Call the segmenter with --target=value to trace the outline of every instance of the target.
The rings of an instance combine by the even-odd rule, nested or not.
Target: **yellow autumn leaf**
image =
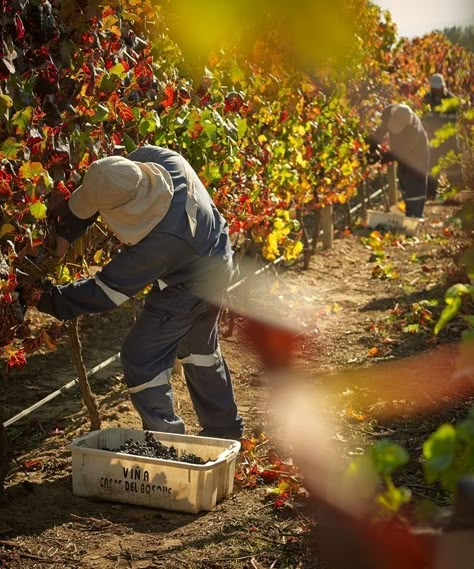
[[[4,224],[3,224],[0,229],[0,238],[8,234],[11,234],[15,232],[15,227],[12,225],[8,223]]]
[[[31,204],[29,208],[29,210],[32,215],[35,219],[45,219],[47,214],[47,209],[46,205],[41,202],[36,202],[32,204]]]

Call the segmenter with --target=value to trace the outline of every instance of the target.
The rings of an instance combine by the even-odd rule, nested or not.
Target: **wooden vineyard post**
[[[308,234],[304,221],[303,210],[302,208],[298,208],[296,215],[297,220],[299,221],[302,233],[303,253],[303,269],[306,270],[309,268],[310,262],[311,253],[311,249],[309,241]]]
[[[392,162],[388,167],[388,196],[389,206],[396,205],[398,201],[397,178],[397,172],[396,163]]]
[[[358,190],[358,194],[360,194],[361,214],[362,220],[365,222],[367,219],[367,214],[366,193],[366,181],[364,180],[361,184]]]
[[[314,227],[311,246],[311,255],[314,255],[316,253],[317,245],[319,238],[321,230],[321,208],[315,209]]]
[[[89,383],[86,370],[82,356],[82,348],[79,336],[78,327],[78,319],[76,318],[67,324],[72,350],[72,359],[77,371],[79,384],[83,400],[88,412],[92,431],[101,429],[101,421],[96,400]]]
[[[333,223],[333,208],[332,204],[326,206],[321,209],[321,213],[322,239],[323,249],[328,249],[332,248],[333,242],[333,234],[334,230]]]

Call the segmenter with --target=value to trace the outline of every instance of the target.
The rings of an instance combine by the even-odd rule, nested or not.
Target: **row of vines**
[[[389,15],[365,0],[335,3],[331,10],[319,2],[302,2],[300,19],[289,20],[282,3],[262,3],[253,25],[231,13],[239,28],[218,44],[190,46],[178,24],[182,15],[172,8],[183,3],[127,0],[91,1],[1,0],[0,80],[0,246],[5,268],[0,277],[0,304],[9,304],[17,281],[13,266],[19,250],[28,242],[41,243],[46,235],[48,203],[75,190],[91,161],[115,153],[125,153],[143,144],[163,145],[178,150],[190,160],[229,223],[231,233],[249,235],[270,261],[283,253],[287,261],[296,258],[302,250],[298,213],[350,200],[364,179],[375,175],[379,166],[368,166],[365,156],[367,132],[375,123],[377,113],[387,102],[407,100],[420,112],[430,73],[444,72],[451,90],[469,104],[473,98],[471,75],[474,56],[437,33],[419,39],[399,41]],[[32,339],[27,324],[16,326],[3,322],[9,328],[3,348],[10,368],[25,364],[25,353],[54,345],[59,333],[55,326]],[[64,280],[88,272],[88,266],[106,264],[109,254],[94,247],[82,247],[56,277]],[[192,17],[200,18],[186,32],[193,42],[216,28],[216,21],[207,22],[206,1],[195,15],[191,3],[184,3]]]

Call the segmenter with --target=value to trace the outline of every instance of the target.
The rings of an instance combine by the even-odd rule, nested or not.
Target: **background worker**
[[[422,218],[426,199],[427,181],[429,158],[429,144],[427,135],[419,118],[410,107],[404,104],[393,104],[386,106],[382,112],[380,126],[369,137],[370,152],[369,157],[369,162],[380,160],[384,163],[394,161],[398,162],[398,174],[402,195],[406,208],[406,216],[411,217]],[[380,146],[388,134],[390,151],[381,151]]]
[[[455,122],[457,118],[457,110],[460,103],[453,93],[448,90],[443,75],[439,73],[435,73],[430,78],[430,90],[424,97],[422,102],[429,107],[422,119],[426,131],[431,144],[430,155],[430,168],[429,172],[427,194],[429,199],[435,199],[438,185],[438,180],[439,176],[433,174],[432,169],[437,166],[441,158],[445,157],[449,152],[457,150],[457,143],[456,136],[452,136],[445,140],[441,143],[433,145],[432,143],[436,136],[436,132],[443,128],[446,124]],[[446,173],[451,184],[458,185],[462,177],[459,165],[452,165],[447,168]],[[448,107],[443,109],[444,105]]]

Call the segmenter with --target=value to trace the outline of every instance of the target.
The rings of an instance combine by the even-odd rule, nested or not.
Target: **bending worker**
[[[394,161],[398,162],[398,176],[403,197],[406,207],[406,216],[411,217],[422,218],[426,199],[428,170],[429,166],[429,144],[427,135],[418,116],[406,104],[393,104],[388,106],[382,111],[381,124],[369,138],[370,150],[371,154],[369,160],[373,162],[380,158],[383,163]],[[380,152],[378,148],[388,133],[390,150],[386,152]]]
[[[55,286],[41,296],[36,308],[64,321],[82,314],[99,313],[115,308],[152,284],[142,312],[124,340],[121,355],[124,377],[134,405],[143,420],[143,427],[148,430],[185,433],[184,422],[175,414],[170,379],[175,358],[181,359],[189,392],[204,436],[238,439],[242,435],[243,422],[237,411],[229,370],[218,344],[218,317],[221,298],[232,274],[232,255],[226,222],[217,210],[197,175],[183,156],[165,148],[146,146],[131,153],[128,157],[114,156],[98,160],[88,168],[82,184],[55,213],[58,256],[64,255],[70,243],[83,234],[99,215],[124,245],[105,267],[92,278],[84,278],[64,286]]]

